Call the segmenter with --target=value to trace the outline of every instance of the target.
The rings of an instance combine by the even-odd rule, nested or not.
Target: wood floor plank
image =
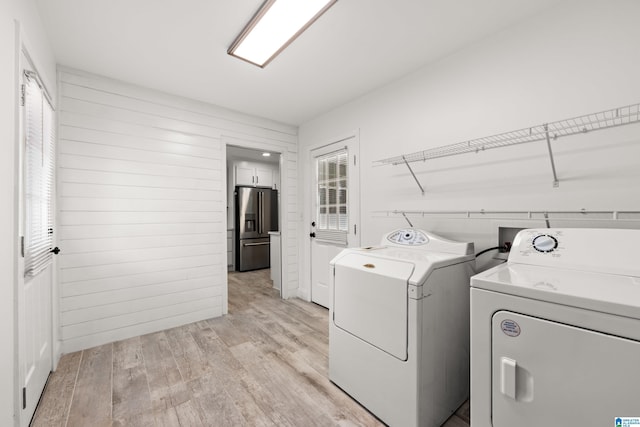
[[[289,315],[286,310],[279,309],[280,305],[271,307],[262,305],[257,309],[267,311],[268,311],[268,319],[275,319],[280,326],[295,335],[301,335],[313,332],[313,328],[312,328]],[[255,307],[256,303],[252,306]]]
[[[319,305],[314,303],[310,303],[295,297],[288,300],[287,299],[287,303],[294,305],[298,308],[302,310],[310,316],[315,317],[322,319],[326,318],[328,313],[328,309]]]
[[[192,395],[192,401],[197,412],[204,425],[211,426],[215,425],[232,426],[246,425],[247,423],[240,410],[225,389],[224,383],[212,375],[208,375],[188,382],[188,386]]]
[[[60,360],[56,371],[51,374],[40,402],[37,408],[32,425],[34,427],[64,426],[67,420],[82,356],[82,351],[69,354],[63,355]]]
[[[324,376],[328,378],[329,373],[328,365],[329,367],[329,362],[328,357],[315,351],[308,348],[303,348],[297,352],[299,356],[308,364],[312,367],[319,373]]]
[[[208,327],[202,329],[198,329],[191,332],[191,336],[198,347],[209,361],[210,360],[215,359],[216,354],[227,348],[226,344],[223,342],[212,328]]]
[[[249,341],[250,337],[241,329],[236,327],[230,320],[230,315],[226,315],[214,319],[210,319],[207,321],[209,325],[216,333],[225,344],[229,347],[245,342]]]
[[[248,385],[251,381],[247,382],[248,374],[242,365],[233,355],[227,345],[221,345],[221,341],[213,329],[203,329],[193,334],[195,340],[209,358],[215,359],[215,363],[211,364],[212,374],[201,378],[200,391],[191,384],[193,394],[200,400],[200,395],[209,388],[218,394],[221,389],[226,393],[240,415],[247,425],[258,426],[270,426],[275,425],[260,407],[254,398],[254,393],[261,393],[263,389],[255,384]],[[221,414],[215,415],[229,421],[229,424],[215,424],[219,425],[239,425],[233,421],[237,416],[235,410],[227,406],[221,407],[213,406],[209,403],[199,405],[204,410],[212,410],[216,412],[225,411]],[[227,397],[223,395],[221,399],[217,396],[218,402],[227,402]],[[202,420],[209,420],[210,416],[201,414]],[[262,406],[268,409],[267,405]]]
[[[141,342],[152,406],[153,410],[161,412],[169,408],[172,408],[188,400],[190,396],[183,380],[172,352],[167,338],[164,332],[150,334],[141,336]]]
[[[140,337],[130,339],[114,343],[113,356],[113,386],[112,395],[113,407],[112,412],[114,421],[131,419],[139,414],[151,411],[152,407],[151,399]]]
[[[174,408],[176,412],[178,419],[180,427],[203,427],[204,425],[193,402],[194,401],[189,400],[179,405]]]
[[[159,411],[155,412],[155,423],[157,427],[180,427],[180,422],[175,407],[170,407]]]
[[[254,311],[247,310],[246,312],[235,316],[232,321],[236,327],[241,328],[250,336],[251,342],[259,345],[263,348],[268,348],[272,351],[276,351],[281,345],[268,333],[263,330],[253,319]]]
[[[199,377],[206,374],[210,371],[209,361],[203,352],[198,346],[189,330],[188,326],[180,326],[182,327],[173,328],[165,331],[172,352],[183,380],[188,381]]]
[[[125,417],[118,419],[114,419],[113,422],[112,427],[129,427],[133,426],[138,427],[156,427],[156,419],[153,412],[143,412],[136,415],[129,417]]]
[[[276,424],[281,425],[297,426],[302,425],[327,425],[328,419],[326,415],[322,415],[318,420],[314,418],[314,408],[300,407],[299,402],[300,394],[295,384],[288,381],[282,383],[282,373],[276,367],[269,365],[268,353],[272,352],[267,349],[268,354],[252,343],[245,343],[230,349],[243,365],[254,381],[261,385],[259,400],[263,402],[267,402],[268,416],[277,419]]]
[[[76,385],[67,423],[68,426],[107,426],[111,425],[112,405],[112,376],[113,344],[107,344],[83,351],[82,360],[80,366]]]
[[[234,357],[230,348],[225,348],[219,355],[218,361],[213,368],[215,380],[222,384],[225,390],[234,401],[240,412],[249,425],[256,426],[289,425],[288,421],[280,414],[275,411],[272,393],[254,378],[244,367],[240,361]]]
[[[233,379],[227,377],[224,383],[226,391],[234,401],[248,425],[255,426],[285,426],[290,424],[281,414],[274,410],[273,402],[273,398],[269,390],[265,388],[243,368],[237,371]],[[224,378],[216,374],[217,379]],[[228,374],[227,370],[224,374]]]
[[[327,323],[328,315],[324,318],[320,318],[308,316],[306,313],[293,304],[286,303],[279,306],[278,312],[284,313],[288,315],[300,323],[305,325],[309,327],[315,331],[323,334],[328,335],[328,321]]]

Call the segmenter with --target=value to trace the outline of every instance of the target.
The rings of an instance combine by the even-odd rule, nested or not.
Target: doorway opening
[[[282,296],[281,254],[280,233],[282,222],[280,195],[281,183],[281,154],[277,152],[227,145],[226,152],[227,188],[227,269],[235,275],[269,269],[269,277],[278,293]]]

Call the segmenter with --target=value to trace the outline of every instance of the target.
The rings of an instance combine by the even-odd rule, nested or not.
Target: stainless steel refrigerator
[[[236,241],[236,271],[243,271],[270,268],[270,248],[269,231],[278,231],[278,206],[277,189],[236,186],[235,191],[235,219]]]

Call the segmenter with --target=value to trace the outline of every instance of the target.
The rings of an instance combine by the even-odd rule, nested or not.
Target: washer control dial
[[[550,235],[541,234],[537,236],[532,240],[532,244],[534,249],[539,252],[548,253],[553,251],[558,247],[558,242],[556,238]]]
[[[398,244],[403,245],[410,245],[410,246],[426,244],[429,240],[427,236],[423,232],[419,230],[409,229],[400,229],[390,234],[387,238],[388,241]]]

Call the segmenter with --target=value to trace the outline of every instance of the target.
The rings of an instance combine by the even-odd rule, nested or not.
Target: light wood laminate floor
[[[328,380],[328,311],[322,307],[296,299],[280,300],[269,279],[269,269],[254,272],[229,274],[229,315],[108,344],[63,356],[55,373],[51,375],[33,420],[32,426],[324,426],[347,425],[382,426],[380,421]],[[469,427],[468,401],[446,422],[445,427]]]

